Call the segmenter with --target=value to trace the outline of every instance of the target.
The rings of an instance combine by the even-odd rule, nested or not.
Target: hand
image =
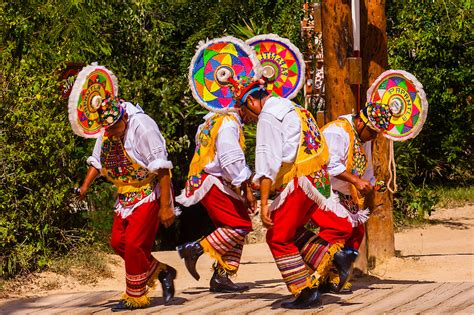
[[[166,206],[164,207],[160,207],[159,214],[158,214],[160,222],[167,228],[173,224],[175,218],[174,211],[171,207],[172,206]]]
[[[78,195],[80,200],[84,200],[88,189],[88,187],[84,185],[82,185],[78,190]]]
[[[371,184],[367,181],[362,179],[358,179],[355,184],[356,189],[360,192],[362,196],[364,196],[368,194],[369,192],[373,190],[373,188]]]
[[[272,228],[273,227],[273,223],[270,217],[269,208],[268,209],[268,204],[262,204],[261,207],[261,219],[264,226],[268,229]]]
[[[239,196],[241,196],[241,187],[238,187],[232,186],[232,190]]]
[[[257,208],[257,200],[251,190],[252,189],[248,189],[246,193],[246,198],[248,210],[248,213],[251,214],[255,213],[255,212]]]

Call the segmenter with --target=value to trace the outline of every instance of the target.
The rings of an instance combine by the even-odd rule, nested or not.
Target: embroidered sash
[[[216,152],[216,139],[220,128],[225,119],[230,119],[237,122],[237,118],[231,114],[216,114],[206,120],[206,121],[197,138],[195,153],[191,162],[188,174],[188,178],[185,184],[185,196],[189,197],[193,195],[195,191],[201,187],[207,174],[203,171],[206,165],[214,160]],[[239,135],[240,133],[239,143],[243,151],[245,146],[244,142],[245,140],[243,131],[239,122]]]
[[[157,183],[157,176],[141,166],[129,157],[120,139],[110,138],[104,135],[102,143],[101,154],[100,158],[102,166],[101,174],[106,177],[108,181],[112,182],[117,188],[119,196],[118,199],[122,206],[132,206],[152,193]]]
[[[322,128],[324,131],[329,125],[334,125],[344,129],[348,133],[350,141],[348,151],[346,165],[346,169],[354,175],[358,177],[362,177],[366,170],[368,166],[368,159],[362,145],[362,142],[359,137],[351,122],[344,118],[339,119],[329,123]],[[354,185],[349,183],[350,192],[354,203],[360,207],[363,207],[364,199],[360,194]]]
[[[309,179],[315,188],[323,195],[328,198],[330,194],[330,182],[327,170],[327,165],[329,161],[329,155],[327,145],[318,127],[314,118],[310,112],[298,105],[294,104],[297,113],[301,122],[301,129],[300,141],[296,158],[293,163],[283,163],[272,186],[272,190],[276,192],[280,192],[284,190],[288,183],[296,177],[305,176]]]

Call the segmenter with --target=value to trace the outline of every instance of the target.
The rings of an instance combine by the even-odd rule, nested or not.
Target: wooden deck
[[[362,278],[354,283],[354,293],[341,295],[327,294],[323,295],[324,306],[320,308],[300,311],[287,310],[280,307],[280,303],[291,298],[280,279],[261,281],[251,284],[251,290],[238,294],[211,294],[206,287],[195,287],[178,292],[171,305],[164,306],[159,290],[152,293],[152,304],[149,308],[134,311],[133,314],[271,314],[289,313],[312,314],[380,314],[385,313],[474,314],[474,282],[422,282],[382,280],[375,278]],[[0,314],[111,314],[110,308],[120,297],[120,291],[104,291],[102,292],[92,292],[54,295],[43,297],[11,300],[0,304]]]

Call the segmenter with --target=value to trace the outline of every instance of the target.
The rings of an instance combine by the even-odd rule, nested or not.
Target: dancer
[[[322,131],[329,149],[330,159],[328,169],[331,179],[332,188],[338,196],[339,200],[344,207],[345,211],[325,211],[321,209],[316,210],[311,217],[312,221],[320,228],[317,236],[310,231],[302,231],[298,237],[298,244],[303,256],[309,258],[305,260],[309,269],[317,272],[317,277],[322,286],[323,291],[340,292],[343,288],[350,289],[349,281],[354,262],[358,256],[358,251],[365,233],[364,224],[368,218],[368,210],[364,206],[364,197],[376,188],[379,192],[382,187],[374,186],[376,182],[373,171],[371,151],[371,142],[377,135],[388,127],[391,115],[390,111],[386,105],[370,103],[356,115],[344,115],[324,126]],[[344,248],[335,252],[329,252],[330,244],[344,244]],[[332,262],[337,270],[337,274],[331,267]]]
[[[234,89],[239,97],[244,122],[257,121],[257,135],[254,183],[260,186],[261,198],[261,218],[264,225],[268,228],[267,241],[277,265],[290,292],[296,296],[295,301],[283,303],[282,306],[288,308],[311,308],[321,305],[320,294],[294,242],[296,231],[306,223],[316,208],[336,207],[337,203],[331,198],[331,189],[329,175],[327,171],[328,149],[311,113],[287,99],[270,95],[260,81],[236,85]],[[270,193],[275,195],[273,202],[269,204]]]
[[[104,176],[117,187],[118,193],[110,243],[115,252],[124,259],[126,272],[126,290],[118,304],[112,307],[112,311],[127,310],[146,307],[150,304],[148,289],[154,287],[157,278],[161,283],[166,304],[174,297],[174,285],[173,281],[176,277],[176,270],[172,267],[156,260],[151,254],[159,224],[169,227],[174,222],[174,212],[171,198],[170,171],[172,164],[167,158],[166,145],[156,123],[138,106],[112,97],[103,101],[97,110],[101,124],[105,130],[104,134],[98,138],[92,155],[87,161],[90,165],[85,179],[80,189],[80,197],[84,198],[91,183],[100,175]]]
[[[196,149],[190,165],[185,189],[176,199],[181,205],[188,206],[200,202],[206,209],[216,228],[214,232],[199,240],[181,245],[177,247],[180,257],[184,259],[186,268],[197,281],[200,277],[196,269],[196,261],[205,252],[215,259],[213,276],[210,281],[210,292],[238,292],[248,290],[248,286],[233,283],[229,277],[237,273],[240,263],[245,237],[253,229],[249,214],[256,210],[256,200],[249,186],[251,172],[244,157],[244,137],[241,118],[238,112],[237,103],[232,97],[227,81],[231,73],[253,75],[255,58],[248,57],[253,52],[241,41],[231,36],[212,40],[201,44],[191,62],[189,79],[194,98],[204,107],[210,111],[204,118],[204,123],[199,126],[196,136]]]

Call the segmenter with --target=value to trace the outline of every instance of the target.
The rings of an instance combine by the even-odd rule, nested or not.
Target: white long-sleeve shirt
[[[161,133],[155,121],[143,112],[141,108],[130,103],[126,102],[124,106],[128,116],[127,125],[124,136],[124,148],[128,155],[132,159],[142,167],[155,174],[159,169],[172,169],[172,162],[168,160],[166,148],[166,142]],[[122,218],[124,218],[131,214],[135,208],[144,203],[152,201],[160,197],[159,185],[157,185],[151,194],[139,202],[131,206],[125,207],[117,201],[115,205],[115,211],[121,214]],[[87,159],[87,163],[100,171],[102,168],[100,161],[102,142],[102,134],[97,140],[92,155]]]
[[[259,184],[261,178],[265,177],[269,178],[274,182],[282,163],[291,163],[295,161],[299,145],[301,128],[301,122],[292,102],[288,99],[277,97],[270,97],[266,102],[259,116],[257,127],[255,161],[255,175],[253,179],[255,183]]]
[[[330,160],[328,166],[328,171],[330,175],[332,189],[340,192],[346,195],[350,195],[349,183],[336,177],[345,171],[347,162],[350,142],[349,134],[342,128],[335,125],[329,125],[323,132],[329,150]],[[362,179],[369,181],[373,185],[375,184],[375,180],[371,152],[371,140],[362,144],[363,148],[368,160],[368,166],[362,177]],[[354,126],[352,115],[342,115],[338,118],[346,119]]]
[[[176,201],[184,206],[188,206],[198,203],[214,185],[223,192],[236,199],[242,199],[233,190],[222,182],[220,178],[236,187],[240,187],[243,182],[249,179],[251,175],[251,171],[246,163],[244,153],[240,145],[240,133],[242,123],[239,115],[232,113],[236,119],[225,118],[219,129],[215,143],[216,154],[213,160],[204,167],[203,171],[209,175],[204,180],[201,185],[192,195],[187,198],[185,188],[180,195],[176,197]],[[198,138],[205,123],[204,121],[198,128],[196,135],[196,143],[198,142]],[[215,114],[211,112],[203,117],[205,122]]]
[[[251,176],[251,171],[246,162],[244,153],[240,145],[240,131],[242,122],[239,115],[232,113],[238,121],[231,119],[225,118],[218,132],[217,138],[215,143],[216,147],[216,154],[212,162],[211,162],[205,166],[204,170],[207,174],[222,178],[236,187],[238,187]],[[198,128],[196,135],[196,141],[203,127],[205,123],[202,123]],[[209,112],[204,118],[204,120],[211,118],[215,113]]]

